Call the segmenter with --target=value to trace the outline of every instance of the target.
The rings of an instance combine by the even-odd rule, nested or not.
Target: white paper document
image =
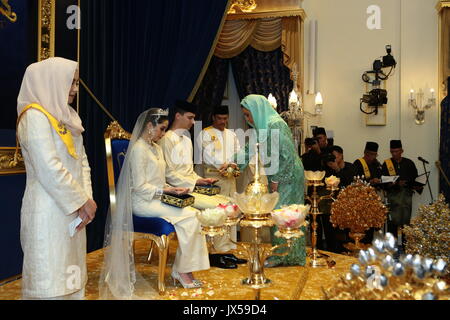
[[[384,183],[394,183],[398,180],[399,176],[382,176],[381,180],[383,184]]]
[[[427,182],[427,177],[424,173],[423,175],[418,176],[415,181],[415,182],[425,185]]]
[[[69,227],[69,231],[70,237],[74,237],[74,236],[76,232],[76,228],[81,224],[83,220],[79,217],[78,217],[71,223],[70,223]]]

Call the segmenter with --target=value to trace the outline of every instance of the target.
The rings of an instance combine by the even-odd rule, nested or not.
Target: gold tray
[[[218,186],[213,185],[209,185],[207,186],[195,186],[194,191],[196,193],[202,194],[204,195],[213,196],[221,193],[221,188]]]
[[[163,194],[161,197],[161,202],[162,202],[169,205],[180,208],[184,208],[194,204],[195,200],[194,196],[188,195],[181,195],[177,196],[168,194]]]

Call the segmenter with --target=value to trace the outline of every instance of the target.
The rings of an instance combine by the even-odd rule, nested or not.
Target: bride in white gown
[[[132,214],[142,217],[160,217],[173,224],[176,231],[178,242],[178,247],[172,269],[172,277],[177,280],[186,288],[197,288],[202,286],[201,281],[194,279],[192,272],[206,270],[210,267],[205,236],[201,235],[200,223],[196,217],[197,209],[190,207],[181,209],[164,204],[160,201],[160,197],[163,193],[176,194],[187,194],[190,189],[182,187],[184,178],[174,173],[166,174],[166,164],[161,148],[155,143],[163,137],[168,126],[168,112],[161,109],[150,109],[140,115],[134,129],[117,187],[117,210],[109,217],[106,230],[105,243],[109,247],[106,252],[104,274],[101,280],[105,281],[111,293],[117,298],[132,298],[136,276],[132,246],[133,235]],[[171,187],[168,182],[180,187]]]

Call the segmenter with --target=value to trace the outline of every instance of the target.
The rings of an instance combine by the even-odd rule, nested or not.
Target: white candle
[[[433,99],[435,98],[435,92],[434,88],[431,88],[430,91],[432,100]]]
[[[289,104],[293,104],[293,103],[297,104],[298,102],[298,96],[294,90],[293,90],[290,95],[289,102]]]
[[[318,92],[315,99],[315,104],[318,105],[323,105],[323,98],[320,92]]]
[[[411,89],[410,92],[410,99],[413,100],[414,98],[414,90]]]
[[[275,97],[271,94],[270,94],[268,98],[268,99],[270,103],[274,109],[277,109],[277,101]]]

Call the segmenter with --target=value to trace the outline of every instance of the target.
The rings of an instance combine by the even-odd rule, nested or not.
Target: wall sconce
[[[270,93],[270,94],[268,98],[269,101],[272,106],[276,111],[277,109],[277,101],[275,97]]]
[[[428,99],[428,103],[424,106],[425,95],[422,89],[419,89],[419,91],[416,95],[414,90],[410,91],[409,105],[414,109],[415,109],[415,121],[417,125],[421,125],[425,123],[425,111],[431,108],[432,107],[436,106],[436,102],[435,91],[434,89],[430,89],[431,98]]]
[[[315,112],[317,115],[321,115],[323,112],[323,98],[321,93],[319,92],[318,92],[315,98]]]

